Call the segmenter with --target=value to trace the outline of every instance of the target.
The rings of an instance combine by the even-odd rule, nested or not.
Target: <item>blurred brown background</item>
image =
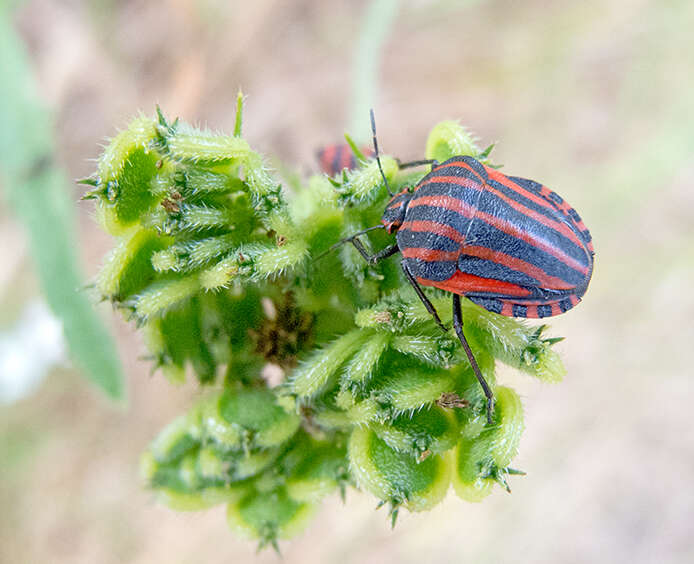
[[[424,2],[403,0],[383,47],[374,104],[383,150],[406,159],[421,158],[428,129],[443,118],[459,118],[486,143],[499,140],[494,156],[506,172],[540,180],[563,195],[581,214],[593,233],[597,255],[593,284],[581,306],[550,322],[554,334],[568,337],[559,345],[569,372],[564,383],[548,386],[504,369],[501,378],[523,394],[527,427],[516,464],[529,475],[514,479],[512,496],[500,491],[476,506],[450,496],[430,514],[403,514],[393,532],[372,497],[349,492],[346,506],[331,496],[305,534],[282,546],[283,562],[694,562],[694,433],[691,367],[694,261],[694,3],[684,0]],[[256,149],[308,171],[317,146],[338,140],[350,124],[355,53],[367,2],[172,0],[162,2],[122,1],[32,0],[22,3],[14,21],[27,45],[42,95],[55,114],[59,161],[72,179],[92,174],[100,142],[140,111],[151,113],[158,102],[167,114],[229,132],[233,127],[235,94],[240,86],[248,96],[243,132]],[[235,538],[226,527],[223,509],[184,514],[156,505],[137,479],[138,456],[159,429],[199,394],[194,384],[174,389],[137,358],[145,352],[134,330],[105,308],[101,311],[114,328],[128,377],[129,405],[118,410],[68,368],[55,369],[32,395],[0,409],[0,562],[279,562],[271,550],[255,555],[255,544]],[[5,325],[38,290],[20,227],[0,203],[0,307]],[[93,276],[111,242],[92,221],[90,204],[79,204],[81,250],[88,273]],[[82,189],[72,186],[75,202]]]

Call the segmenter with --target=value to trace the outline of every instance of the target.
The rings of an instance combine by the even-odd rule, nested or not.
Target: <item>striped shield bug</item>
[[[362,147],[358,149],[360,154],[356,155],[354,148],[347,143],[342,144],[334,144],[326,146],[316,152],[316,155],[321,171],[331,176],[335,176],[344,169],[351,170],[357,168],[360,158],[363,157],[367,159],[373,157],[374,153],[370,147]]]
[[[374,152],[385,186],[391,196],[379,225],[352,235],[336,244],[351,243],[371,265],[400,252],[402,271],[429,313],[444,332],[448,331],[421,286],[435,287],[452,293],[454,329],[487,399],[487,418],[490,423],[495,398],[483,376],[464,335],[460,297],[464,296],[489,311],[509,317],[540,318],[558,315],[574,307],[586,292],[592,274],[594,252],[590,234],[577,212],[557,194],[541,184],[524,178],[506,175],[470,156],[455,156],[443,162],[423,161],[401,164],[401,168],[429,163],[433,168],[413,187],[392,195],[380,162],[373,111],[371,112]],[[381,227],[396,238],[396,243],[371,256],[359,238],[364,232]]]

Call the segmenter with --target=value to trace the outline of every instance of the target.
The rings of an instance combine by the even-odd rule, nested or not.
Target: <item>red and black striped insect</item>
[[[381,166],[376,137],[374,115],[370,112],[375,154],[384,183],[391,196],[379,225],[360,232],[338,243],[351,242],[371,265],[400,252],[402,256],[401,266],[406,278],[438,325],[447,333],[433,305],[420,286],[432,286],[452,293],[454,328],[487,398],[487,418],[491,421],[494,397],[480,370],[463,332],[460,296],[464,296],[489,311],[511,317],[540,318],[558,315],[574,307],[586,292],[592,274],[594,252],[590,234],[576,211],[558,195],[543,185],[534,181],[504,174],[469,156],[455,156],[444,162],[420,161],[400,166],[431,164],[433,169],[414,186],[392,195]],[[396,235],[396,243],[372,256],[357,237],[376,227]]]
[[[357,168],[359,162],[352,149],[348,143],[338,144],[329,145],[317,151],[316,156],[318,160],[321,171],[331,176],[335,176],[344,169],[351,170]],[[372,158],[374,154],[373,150],[369,147],[361,147],[360,149],[365,158]]]

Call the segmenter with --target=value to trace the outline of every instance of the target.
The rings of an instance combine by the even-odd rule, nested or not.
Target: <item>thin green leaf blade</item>
[[[84,371],[85,375],[113,399],[121,399],[124,393],[123,377],[113,341],[81,288],[83,284],[76,253],[75,219],[64,173],[52,163],[53,143],[50,118],[38,96],[26,54],[20,39],[13,30],[7,8],[0,8],[0,66],[3,70],[4,79],[0,83],[0,162],[0,176],[6,199],[28,233],[31,251],[40,283],[50,307],[63,323],[65,335],[74,361]]]

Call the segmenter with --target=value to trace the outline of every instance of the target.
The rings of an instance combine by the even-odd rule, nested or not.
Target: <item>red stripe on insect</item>
[[[442,169],[455,166],[468,170],[474,174],[478,177],[480,183],[484,183],[485,181],[478,171],[477,171],[466,162],[464,161],[455,161],[451,162],[448,162],[443,165],[437,167],[432,170],[432,173]],[[459,176],[455,178],[460,178]]]
[[[340,170],[347,168],[350,169],[352,168],[352,154],[351,149],[346,146],[341,146]]]
[[[332,145],[325,148],[322,155],[321,160],[321,167],[324,172],[329,174],[333,174],[333,162],[335,154],[338,149],[336,145]]]
[[[554,304],[558,304],[568,298],[571,299],[576,298],[576,305],[580,301],[574,294],[570,294],[562,297],[562,298],[550,301],[540,299],[532,300],[526,300],[515,302],[511,302],[518,305],[525,306],[547,306],[554,307]],[[563,312],[558,310],[560,314]]]
[[[470,178],[454,176],[433,176],[426,179],[428,180],[418,187],[418,190],[425,185],[432,183],[455,184],[464,187],[476,190],[481,190],[485,186],[480,182]]]
[[[421,196],[419,197],[415,196],[410,202],[408,208],[412,208],[420,206],[427,206],[441,208],[458,213],[470,219],[474,214],[473,208],[462,200],[451,196],[440,195],[432,196]],[[449,177],[441,177],[445,178]]]
[[[432,281],[420,278],[417,279],[421,284],[434,287],[462,295],[477,293],[492,293],[509,296],[513,296],[522,298],[531,295],[531,291],[527,288],[507,282],[482,277],[457,271],[452,277],[447,280],[441,281]]]
[[[406,258],[412,258],[421,260],[426,262],[449,261],[456,261],[460,255],[460,251],[444,251],[426,248],[413,247],[409,247],[402,250],[402,256]]]
[[[489,167],[485,167],[490,178],[498,182],[508,188],[518,193],[524,197],[550,210],[556,210],[557,206],[550,201],[524,188],[510,179],[505,175],[497,170]]]
[[[539,318],[538,306],[550,306],[550,314],[543,317],[552,317],[564,313],[559,304],[560,300],[550,302],[540,301],[524,302],[519,302],[519,305],[526,305],[527,307],[525,318]],[[572,307],[581,301],[573,294],[568,297],[572,303]]]
[[[500,314],[505,316],[512,317],[513,315],[513,305],[512,303],[507,301],[503,301],[502,304],[502,308],[500,312]]]
[[[573,284],[568,283],[560,278],[548,275],[545,271],[528,262],[498,251],[492,250],[486,247],[476,246],[465,246],[462,250],[462,254],[468,255],[488,260],[529,276],[536,279],[545,288],[559,290],[569,290],[575,287]]]
[[[533,210],[516,201],[490,186],[488,184],[486,188],[491,193],[498,197],[505,202],[518,211],[554,230],[569,239],[583,249],[584,244],[577,236],[573,230],[569,228],[566,224],[560,223],[549,218],[540,213]]]

